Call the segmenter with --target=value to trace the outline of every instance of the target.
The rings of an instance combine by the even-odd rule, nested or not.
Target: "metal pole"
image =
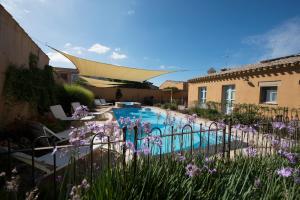
[[[134,155],[134,159],[133,157],[134,163],[134,176],[136,173],[137,159],[137,144],[138,130],[137,126],[135,126],[134,129],[134,150],[135,148]]]

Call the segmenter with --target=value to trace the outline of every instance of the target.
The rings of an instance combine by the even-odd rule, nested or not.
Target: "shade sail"
[[[79,74],[83,76],[91,76],[96,77],[113,79],[130,81],[141,82],[145,81],[150,79],[161,75],[171,73],[176,71],[160,70],[151,70],[135,68],[120,66],[109,64],[93,61],[81,58],[74,56],[68,54],[51,47],[49,47],[56,51],[60,53],[68,59],[76,66],[79,71]]]
[[[86,77],[82,76],[79,77],[81,78],[87,82],[87,84],[92,86],[99,87],[113,87],[124,84],[125,83],[118,82],[114,82],[110,81],[102,80],[91,78]]]

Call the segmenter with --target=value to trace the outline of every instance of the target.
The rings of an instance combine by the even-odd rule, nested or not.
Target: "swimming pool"
[[[113,112],[120,125],[121,125],[120,121],[121,117],[126,118],[128,117],[132,120],[140,118],[142,123],[144,122],[148,122],[151,124],[151,128],[158,128],[162,131],[162,135],[167,135],[171,134],[171,126],[173,126],[174,133],[181,132],[183,127],[187,124],[187,118],[164,111],[145,107],[147,108],[123,108],[113,109]],[[182,136],[180,135],[173,137],[173,142],[171,136],[162,137],[162,142],[161,153],[167,153],[171,152],[171,147],[173,143],[173,149],[174,151],[187,150],[191,148],[191,134],[186,134]],[[205,149],[208,143],[210,145],[220,144],[222,141],[222,133],[216,133],[216,131],[211,131],[209,134],[207,130],[207,132],[201,132],[201,138],[199,132],[193,134],[192,143],[194,149],[198,149],[200,148]],[[150,145],[151,153],[155,155],[160,153],[160,148],[156,145]],[[134,135],[133,131],[128,131],[126,136],[128,141],[134,142]],[[194,123],[190,125],[193,127],[193,131],[200,131],[200,124]],[[159,136],[160,134],[158,130],[157,130],[152,133],[152,135]],[[140,133],[139,138],[147,136],[145,133]],[[138,145],[138,149],[142,146],[142,141],[139,141]],[[190,132],[190,128],[186,128],[183,132]],[[207,129],[208,128],[202,125],[202,130],[203,128]]]

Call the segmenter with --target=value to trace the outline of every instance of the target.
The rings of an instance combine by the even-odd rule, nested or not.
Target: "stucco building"
[[[162,83],[159,87],[160,90],[167,94],[168,93],[170,93],[172,91],[172,100],[175,100],[178,104],[185,105],[187,104],[188,90],[188,83],[183,81],[166,80],[166,81]]]
[[[31,53],[39,57],[38,61],[37,66],[42,67],[49,64],[49,58],[38,46],[29,36],[24,30],[13,18],[4,8],[1,4],[0,6],[0,114],[0,126],[3,121],[3,119],[8,120],[13,120],[16,116],[28,116],[31,112],[28,103],[23,103],[6,106],[5,101],[3,94],[3,89],[5,78],[5,72],[9,65],[14,65],[18,67],[29,68],[29,57],[30,53]]]
[[[220,72],[215,73],[191,79],[188,82],[188,103],[189,107],[197,105],[203,106],[210,101],[221,103],[223,112],[228,113],[233,109],[233,105],[243,103],[250,104],[296,108],[300,108],[300,54],[262,61],[258,63],[246,65],[231,69],[224,69]]]
[[[53,67],[54,72],[57,76],[59,82],[60,80],[62,83],[66,83],[70,84],[75,82],[79,79],[78,74],[79,74],[78,70],[74,68],[60,67]]]

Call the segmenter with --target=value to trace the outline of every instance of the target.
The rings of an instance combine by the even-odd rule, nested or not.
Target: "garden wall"
[[[11,104],[5,104],[5,100],[3,96],[3,89],[5,78],[5,74],[6,70],[9,65],[22,66],[28,69],[29,57],[30,53],[32,53],[39,57],[38,66],[43,67],[49,64],[49,59],[47,55],[40,49],[22,28],[4,8],[0,4],[0,125],[7,122],[11,121],[18,117],[28,118],[33,114],[29,107],[28,103]]]
[[[168,102],[170,101],[170,92],[158,90],[156,89],[145,89],[125,88],[120,88],[123,96],[120,100],[121,101],[132,101],[143,102],[144,98],[145,98],[153,96],[154,100],[155,103]],[[92,91],[95,95],[95,97],[103,98],[107,100],[108,101],[115,101],[115,96],[117,88],[100,88],[89,86],[84,86],[87,88]],[[174,99],[181,104],[183,104],[180,102],[185,102],[184,95],[180,90],[179,92],[173,93],[173,99]]]

